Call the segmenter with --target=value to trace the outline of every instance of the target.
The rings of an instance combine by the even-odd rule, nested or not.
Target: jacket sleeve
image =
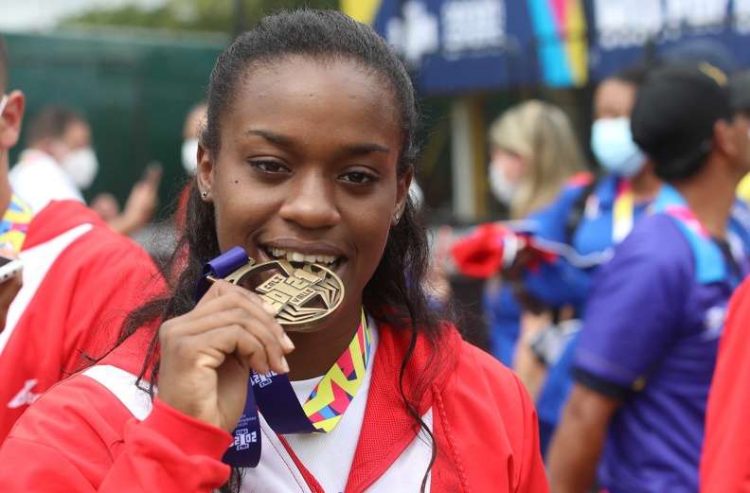
[[[65,254],[85,260],[79,263],[71,289],[76,295],[70,297],[66,316],[65,335],[62,358],[65,375],[75,373],[86,363],[85,356],[98,358],[113,348],[126,317],[146,301],[163,292],[165,288],[164,280],[148,254],[139,246],[129,239],[105,230],[98,225],[95,230],[80,239],[80,243]],[[57,263],[64,269],[72,263],[66,258]]]
[[[438,445],[438,455],[433,482],[433,491],[503,492],[508,493],[547,493],[548,486],[541,454],[536,413],[528,393],[515,375],[488,354],[466,343],[462,342],[458,364],[451,372],[437,402],[436,436]],[[448,484],[446,470],[459,477],[459,485]]]
[[[750,379],[750,356],[748,352],[748,341],[750,325],[750,281],[746,281],[738,290],[730,305],[729,313],[721,343],[717,364],[709,396],[706,423],[706,432],[700,470],[701,491],[706,493],[733,492],[750,492],[750,431],[747,425],[747,411],[750,407],[750,389],[747,384]]]
[[[156,400],[151,414],[142,422],[137,421],[112,395],[101,389],[97,395],[85,394],[95,382],[80,382],[84,377],[75,377],[73,385],[60,385],[50,391],[24,414],[0,450],[0,492],[85,493],[143,493],[157,491],[161,493],[211,493],[229,479],[229,468],[219,459],[231,442],[231,436],[225,432],[189,417]],[[105,401],[108,408],[106,413],[101,412]],[[91,397],[98,398],[98,402],[92,404]]]
[[[523,432],[523,439],[520,446],[520,462],[517,468],[517,478],[514,493],[543,493],[549,490],[545,469],[541,454],[537,415],[530,397],[524,386],[514,374],[514,381],[518,390],[521,415],[521,421]]]
[[[528,294],[547,305],[556,308],[568,304],[578,304],[582,302],[589,287],[591,274],[590,270],[574,266],[563,257],[559,257],[552,262],[544,263],[535,269],[530,269],[524,272],[523,281],[524,288]],[[555,201],[547,207],[529,216],[529,222],[534,225],[534,236],[541,240],[566,245],[570,243],[566,229],[572,209],[585,191],[587,187],[575,186],[570,186],[563,190]]]

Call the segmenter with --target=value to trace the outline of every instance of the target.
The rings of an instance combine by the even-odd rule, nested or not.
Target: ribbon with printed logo
[[[256,467],[260,459],[261,445],[261,435],[258,409],[274,431],[279,434],[328,432],[334,429],[363,383],[371,354],[372,334],[363,311],[360,323],[352,340],[347,348],[314,388],[304,405],[300,404],[287,376],[271,372],[267,374],[252,372],[249,378],[247,398],[242,415],[233,433],[234,441],[223,457],[224,462],[235,467]],[[204,294],[209,285],[208,276],[215,278],[225,278],[248,263],[247,253],[241,248],[235,247],[209,262],[204,267],[204,275],[196,287],[196,301]]]

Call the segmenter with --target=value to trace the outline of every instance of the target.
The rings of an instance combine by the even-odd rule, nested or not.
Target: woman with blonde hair
[[[512,107],[502,114],[489,128],[489,137],[491,149],[490,184],[494,197],[509,207],[511,219],[521,219],[551,203],[569,179],[584,168],[585,162],[569,120],[563,111],[555,105],[537,100],[529,100]]]
[[[570,121],[564,112],[555,105],[537,100],[529,100],[512,107],[502,114],[491,126],[488,133],[490,142],[491,160],[489,167],[489,183],[494,197],[509,207],[510,219],[524,219],[548,206],[569,182],[589,179],[584,172],[585,162]],[[519,333],[520,310],[511,288],[497,277],[488,281],[485,291],[483,304],[490,328],[490,341],[492,353],[506,365],[511,366]]]

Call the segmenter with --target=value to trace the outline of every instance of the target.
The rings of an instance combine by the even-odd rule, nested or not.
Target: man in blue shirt
[[[705,62],[694,66],[674,65],[653,72],[640,89],[631,120],[634,139],[654,163],[656,173],[665,183],[654,203],[653,214],[638,221],[630,235],[616,248],[614,258],[602,268],[595,280],[573,364],[575,383],[549,454],[551,483],[555,492],[587,492],[594,483],[598,464],[598,483],[610,492],[697,492],[700,448],[703,438],[705,408],[728,298],[748,269],[744,261],[737,262],[726,232],[737,184],[750,169],[750,116],[732,110],[725,73]]]

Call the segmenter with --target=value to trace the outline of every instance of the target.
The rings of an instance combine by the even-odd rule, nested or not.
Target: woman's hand
[[[20,272],[0,284],[0,333],[4,330],[9,308],[22,286],[22,276]]]
[[[520,320],[520,333],[513,363],[513,368],[533,399],[537,399],[546,380],[547,374],[547,368],[536,356],[532,350],[531,343],[533,338],[552,323],[552,313],[548,310],[540,313],[533,313],[529,311],[523,311]]]
[[[163,402],[188,415],[230,432],[235,428],[244,408],[250,369],[264,373],[272,370],[278,373],[287,373],[289,369],[284,355],[292,351],[294,346],[282,328],[266,310],[258,296],[249,291],[221,280],[214,283],[192,311],[163,323],[160,329],[161,358],[158,383],[158,396]]]

